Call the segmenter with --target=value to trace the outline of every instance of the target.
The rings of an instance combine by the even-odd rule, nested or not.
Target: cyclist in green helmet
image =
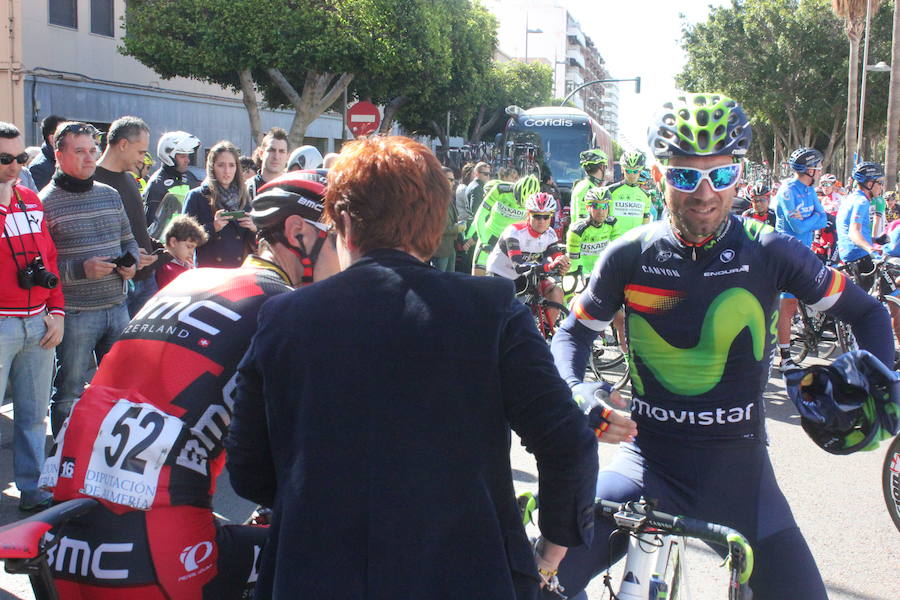
[[[588,191],[604,184],[605,170],[608,164],[608,157],[601,149],[592,149],[581,152],[579,156],[579,162],[587,177],[576,182],[572,191],[570,203],[570,222],[575,223],[588,217],[588,213],[583,201]]]
[[[486,262],[494,246],[506,227],[525,218],[526,211],[524,207],[525,199],[540,191],[540,182],[534,174],[519,178],[515,183],[499,182],[492,186],[490,181],[485,187],[485,196],[466,235],[467,239],[477,235],[476,253],[473,260],[472,275],[484,275],[486,271]]]
[[[581,271],[586,279],[590,277],[594,264],[608,245],[615,218],[609,216],[610,208],[610,195],[607,188],[591,188],[584,197],[584,204],[589,216],[576,222],[569,228],[566,238],[567,253],[571,261],[570,271]]]
[[[611,197],[611,215],[616,218],[616,223],[613,228],[611,240],[615,240],[628,231],[650,221],[651,211],[651,198],[639,185],[641,173],[645,168],[646,161],[643,153],[638,151],[625,151],[620,158],[620,162],[624,175],[623,180],[609,186]]]

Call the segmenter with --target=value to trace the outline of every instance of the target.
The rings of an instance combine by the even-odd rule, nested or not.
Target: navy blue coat
[[[537,597],[538,575],[515,501],[509,456],[510,425],[538,458],[542,531],[549,540],[572,547],[591,540],[592,510],[597,470],[596,441],[561,378],[527,308],[514,299],[511,281],[440,272],[400,251],[378,250],[329,279],[267,301],[260,311],[258,331],[239,369],[234,418],[226,442],[230,480],[238,494],[275,509],[257,585],[257,598],[364,599],[370,600],[483,598],[513,600]]]

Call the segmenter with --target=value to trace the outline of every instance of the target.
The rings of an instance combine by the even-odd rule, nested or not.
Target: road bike
[[[535,324],[544,338],[549,342],[562,322],[569,314],[568,308],[562,304],[543,297],[540,289],[545,286],[544,281],[549,280],[553,283],[559,285],[557,277],[561,277],[556,269],[549,272],[543,271],[543,265],[539,263],[525,263],[516,267],[516,269],[524,279],[524,289],[516,295],[524,304],[530,308],[535,320]],[[551,318],[548,309],[556,309],[556,318]]]
[[[613,590],[613,579],[609,572],[610,564],[604,576],[603,584],[613,600],[674,600],[690,598],[689,583],[686,576],[686,538],[701,540],[724,548],[727,552],[725,564],[729,571],[726,593],[729,600],[749,600],[753,597],[748,584],[753,568],[753,551],[747,539],[739,532],[727,526],[682,516],[677,516],[658,511],[653,503],[642,498],[636,501],[614,502],[603,499],[596,500],[594,510],[596,515],[614,522],[617,528],[612,535],[627,535],[629,539],[622,579],[617,592]],[[522,494],[518,499],[526,526],[533,523],[538,501],[532,494]],[[561,600],[566,598],[564,588],[552,586],[552,581],[547,590]]]
[[[809,356],[814,357],[820,357],[820,348],[823,343],[829,344],[827,350],[821,357],[828,357],[833,351],[838,340],[838,335],[835,319],[823,312],[816,311],[802,302],[798,302],[798,315],[795,319],[791,339],[791,347],[794,352],[793,359],[798,366]]]
[[[882,490],[889,514],[897,529],[900,530],[900,435],[897,435],[888,448],[882,468]]]
[[[12,523],[0,528],[0,560],[4,561],[6,572],[13,574],[23,574],[28,575],[36,600],[58,600],[59,596],[53,578],[48,558],[49,554],[63,538],[60,533],[69,521],[85,515],[100,503],[96,500],[85,497],[66,501],[25,519]],[[49,542],[45,537],[45,533],[56,529],[56,535]]]

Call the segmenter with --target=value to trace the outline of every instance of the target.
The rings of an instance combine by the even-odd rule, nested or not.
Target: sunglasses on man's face
[[[610,204],[606,203],[588,203],[587,206],[591,209],[599,209],[608,210]]]
[[[723,191],[732,187],[738,182],[742,169],[740,163],[736,163],[703,170],[689,167],[665,167],[666,182],[678,191],[690,193],[696,191],[704,180],[708,181],[714,191]]]
[[[625,169],[625,172],[628,174],[637,174],[641,172],[641,170],[639,169]]]
[[[552,214],[535,213],[531,213],[531,217],[532,217],[539,220],[547,220],[551,218]]]
[[[14,161],[23,166],[29,159],[29,155],[25,152],[20,153],[22,154],[17,155],[13,155],[6,153],[0,153],[0,164],[6,166],[10,164]]]

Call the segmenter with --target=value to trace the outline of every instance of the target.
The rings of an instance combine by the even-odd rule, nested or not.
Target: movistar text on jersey
[[[663,409],[639,398],[634,397],[632,407],[632,414],[647,417],[662,422],[686,423],[691,425],[708,426],[732,424],[751,420],[751,414],[754,403],[749,403],[744,407],[718,408],[713,411],[693,411],[681,409]]]

